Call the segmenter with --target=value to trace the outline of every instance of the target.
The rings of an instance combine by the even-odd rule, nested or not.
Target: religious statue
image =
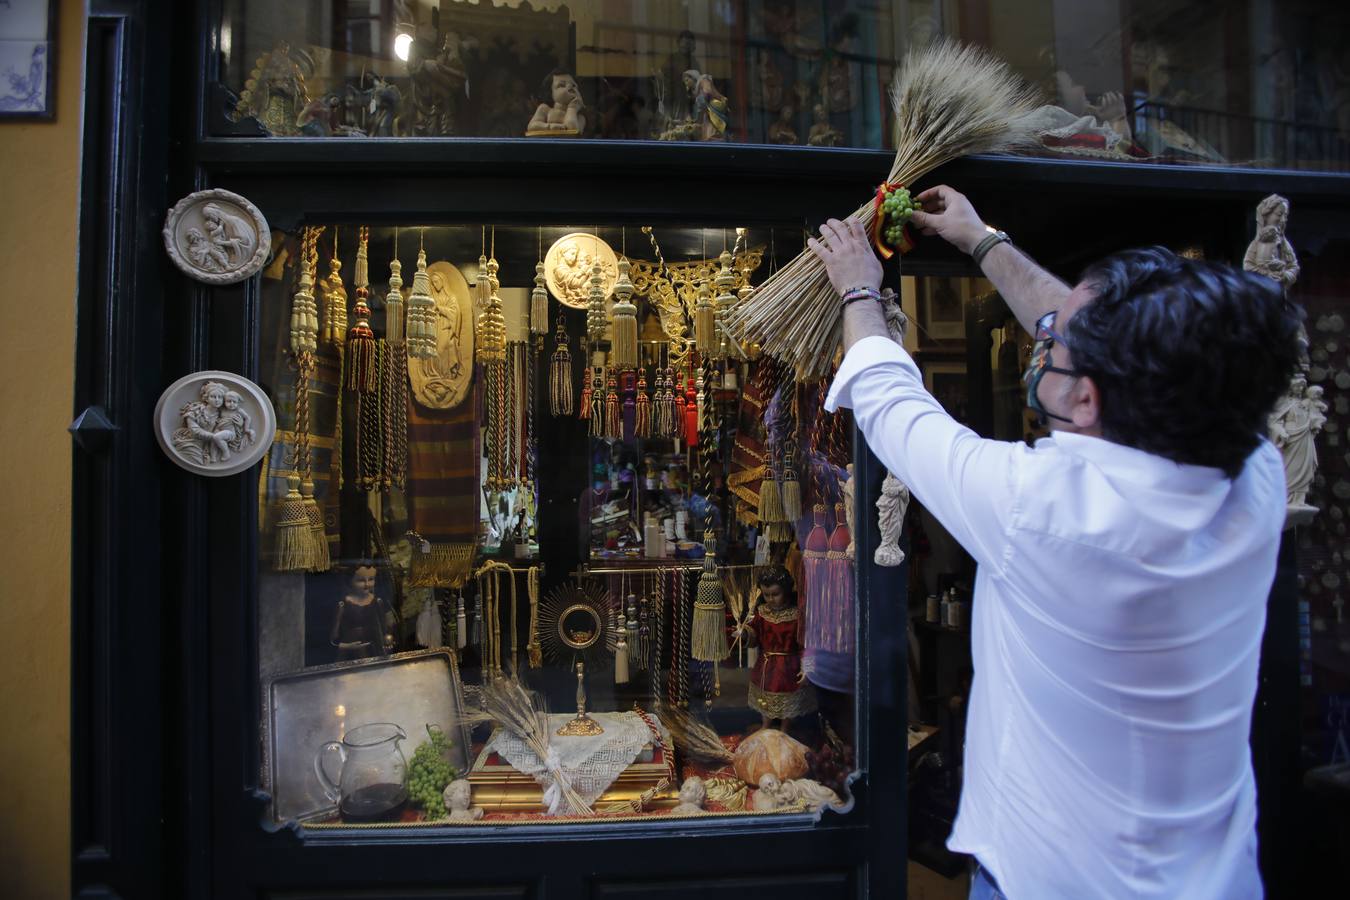
[[[295,123],[301,135],[309,137],[329,137],[335,134],[361,136],[361,130],[343,123],[343,102],[336,92],[330,92],[307,104],[297,117]]]
[[[1307,494],[1317,469],[1315,440],[1326,421],[1327,404],[1322,400],[1323,388],[1308,385],[1306,378],[1301,372],[1294,376],[1286,393],[1278,401],[1268,420],[1271,439],[1283,455],[1286,478],[1287,502],[1286,529],[1309,522],[1319,510],[1307,503]]]
[[[461,52],[464,42],[456,31],[446,32],[439,48],[436,46],[437,26],[429,24],[419,28],[417,36],[410,48],[407,68],[412,84],[414,115],[411,132],[417,136],[449,136],[455,134],[456,116],[461,100],[465,97],[468,79]]]
[[[758,71],[760,86],[760,105],[767,112],[779,111],[783,106],[785,98],[785,89],[782,75],[770,52],[761,52],[759,58]]]
[[[679,122],[691,117],[691,107],[687,92],[683,87],[683,76],[686,71],[699,68],[695,58],[696,38],[692,31],[684,30],[678,35],[675,48],[660,65],[660,74],[654,77],[659,100],[657,113],[659,118]],[[668,98],[671,105],[665,106]]]
[[[580,136],[585,131],[587,122],[580,90],[573,75],[563,69],[555,69],[544,78],[540,90],[539,104],[526,129],[525,136]]]
[[[795,115],[795,109],[792,104],[785,104],[780,108],[778,119],[771,123],[767,131],[768,142],[774,144],[798,144],[799,138],[793,123]]]
[[[910,500],[910,492],[906,485],[892,473],[888,471],[882,484],[881,494],[876,503],[879,515],[880,542],[874,553],[874,561],[878,566],[891,567],[899,566],[906,557],[899,545],[899,538],[906,511]]]
[[[808,134],[808,146],[834,147],[844,145],[844,134],[830,124],[826,107],[820,103],[816,103],[813,108],[813,123]]]
[[[367,124],[366,132],[372,137],[393,137],[396,132],[396,118],[402,95],[398,87],[387,79],[377,74],[372,73],[372,82],[370,87],[358,92],[357,97],[366,108],[367,116],[366,120]]]
[[[738,627],[738,631],[743,632],[748,645],[761,651],[750,675],[747,705],[761,714],[763,728],[768,729],[776,720],[781,731],[786,734],[793,719],[816,710],[816,697],[813,685],[806,680],[802,666],[803,646],[799,637],[799,615],[794,580],[782,566],[766,570],[759,578],[761,601],[749,622]]]
[[[1243,263],[1244,270],[1267,276],[1279,283],[1286,294],[1296,281],[1300,271],[1297,258],[1285,234],[1289,211],[1289,202],[1280,195],[1272,194],[1263,199],[1258,205],[1256,211],[1257,231],[1244,256]]]
[[[845,519],[850,537],[845,552],[847,559],[856,559],[856,541],[855,492],[854,465],[850,463],[845,466],[847,476],[840,486],[840,491],[843,501],[845,512]]]
[[[697,70],[691,69],[683,72],[683,83],[692,103],[693,119],[698,128],[698,139],[705,141],[723,141],[729,118],[728,99],[716,88],[710,75],[701,73]]]
[[[293,55],[304,58],[302,54],[293,52],[290,44],[284,40],[278,42],[271,51],[260,56],[231,114],[233,122],[248,117],[256,119],[269,134],[276,136],[298,136],[301,132],[296,122],[309,103],[304,71]]]
[[[689,776],[681,785],[678,795],[679,803],[670,811],[675,815],[697,814],[704,812],[704,808],[707,798],[707,790],[702,778],[695,776]]]
[[[456,407],[468,395],[473,371],[472,363],[474,334],[469,287],[460,270],[448,262],[437,261],[427,267],[429,289],[436,315],[436,353],[426,358],[409,358],[408,365],[414,400],[423,406],[433,409],[448,409]]]
[[[451,781],[443,791],[442,797],[449,821],[476,821],[483,818],[484,812],[482,808],[471,806],[472,786],[468,780],[462,778]]]

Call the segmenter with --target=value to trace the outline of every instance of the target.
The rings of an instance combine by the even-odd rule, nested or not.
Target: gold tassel
[[[404,312],[404,301],[401,290],[403,284],[401,276],[401,262],[395,257],[390,262],[389,290],[385,298],[385,327],[386,339],[393,344],[405,341]]]
[[[330,273],[320,284],[321,293],[323,298],[323,320],[321,332],[322,340],[325,344],[340,345],[345,339],[347,328],[347,297],[341,275],[341,261],[337,255],[337,240],[335,231],[333,256],[329,259]]]
[[[698,352],[709,357],[715,354],[718,346],[716,331],[716,318],[710,285],[705,281],[698,289],[695,313],[695,344]]]
[[[318,311],[313,295],[314,265],[317,255],[317,241],[321,229],[310,227],[303,230],[299,271],[299,284],[293,300],[290,328],[291,349],[294,354],[311,353],[317,351],[318,321]]]
[[[572,363],[569,346],[569,338],[565,325],[565,317],[560,311],[555,336],[556,347],[550,361],[550,409],[553,417],[571,415],[573,411],[573,394]]]
[[[438,347],[436,303],[429,293],[429,278],[427,270],[425,247],[420,247],[412,287],[407,300],[407,321],[405,338],[408,356],[412,358],[430,358],[436,356]]]
[[[546,285],[545,267],[542,260],[536,263],[535,286],[532,292],[529,325],[530,334],[537,336],[542,336],[548,332],[548,296]]]
[[[729,651],[725,627],[725,604],[723,588],[715,566],[715,555],[708,551],[704,561],[704,568],[697,585],[692,628],[691,655],[693,659],[705,662],[719,662],[727,656]],[[713,535],[708,531],[705,535],[705,544],[711,547]]]
[[[771,467],[768,467],[761,481],[757,515],[767,534],[770,526],[775,523],[784,521],[783,506],[778,484]]]
[[[613,308],[613,340],[611,350],[611,364],[620,370],[635,368],[638,363],[638,340],[637,309],[631,299],[635,289],[629,277],[631,262],[626,257],[618,260],[618,277],[614,287],[615,302]]]
[[[488,270],[488,260],[485,251],[479,256],[477,274],[475,278],[475,289],[476,304],[480,309],[486,305],[490,294]],[[484,245],[486,242],[486,227],[484,227]]]
[[[713,350],[712,354],[714,358],[723,359],[727,357],[727,345],[717,325],[724,320],[736,301],[736,296],[731,292],[737,278],[732,268],[732,254],[725,250],[719,256],[721,267],[715,281],[719,291],[714,310],[714,333],[712,337]]]
[[[601,264],[597,261],[593,264],[590,282],[591,286],[588,294],[587,315],[587,340],[594,345],[603,341],[608,324],[605,308],[605,295],[603,289],[603,278]]]
[[[277,569],[281,571],[305,571],[310,569],[312,541],[310,535],[310,522],[300,490],[300,479],[298,475],[291,475],[287,477],[288,493],[283,501],[276,525],[276,547]]]
[[[316,500],[314,483],[306,478],[301,485],[302,498],[310,531],[310,545],[308,572],[325,572],[331,568],[331,564],[323,513]]]
[[[410,535],[413,543],[408,577],[404,583],[406,587],[433,587],[462,588],[471,573],[476,548],[474,543],[434,543],[424,542],[414,535]]]

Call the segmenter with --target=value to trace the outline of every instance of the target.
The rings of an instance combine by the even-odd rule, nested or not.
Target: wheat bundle
[[[658,702],[656,711],[660,719],[667,727],[677,748],[688,757],[707,763],[719,766],[733,762],[733,754],[722,743],[716,731],[685,709],[677,705]]]
[[[481,688],[485,711],[463,715],[463,721],[471,725],[487,721],[493,722],[525,743],[544,765],[552,784],[544,798],[549,805],[551,814],[563,813],[578,816],[594,815],[592,807],[572,786],[562,771],[555,752],[550,752],[550,731],[548,711],[541,696],[528,688],[515,675],[504,675],[484,682]]]
[[[908,54],[889,91],[896,122],[896,153],[886,183],[907,186],[939,166],[968,154],[1008,151],[1031,143],[1034,136],[1029,114],[1036,106],[1036,93],[1012,72],[1007,64],[981,49],[943,40]],[[726,324],[739,342],[758,342],[764,351],[793,365],[798,381],[825,376],[842,339],[842,314],[838,296],[831,286],[824,265],[808,247],[756,290],[750,297],[727,314]],[[876,214],[872,200],[855,211],[854,215],[869,232]]]

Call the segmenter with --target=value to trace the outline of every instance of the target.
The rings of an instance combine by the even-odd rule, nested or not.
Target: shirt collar
[[[1038,440],[1035,447],[1052,446],[1086,461],[1107,472],[1114,478],[1176,490],[1209,490],[1228,479],[1221,468],[1178,463],[1155,454],[1097,437],[1068,432],[1056,431],[1052,436]]]

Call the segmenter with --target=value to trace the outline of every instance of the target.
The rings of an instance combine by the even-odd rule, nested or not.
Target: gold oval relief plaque
[[[409,358],[408,366],[414,401],[431,409],[450,409],[462,402],[468,394],[473,371],[475,314],[468,281],[457,267],[447,261],[436,261],[427,267],[431,295],[434,300],[437,314],[437,352],[435,356],[423,359]]]
[[[617,258],[611,247],[597,236],[580,232],[566,235],[553,243],[545,257],[545,273],[548,286],[554,297],[568,307],[585,310],[588,301],[593,263],[598,259],[601,265],[602,289],[608,299],[617,278]]]

